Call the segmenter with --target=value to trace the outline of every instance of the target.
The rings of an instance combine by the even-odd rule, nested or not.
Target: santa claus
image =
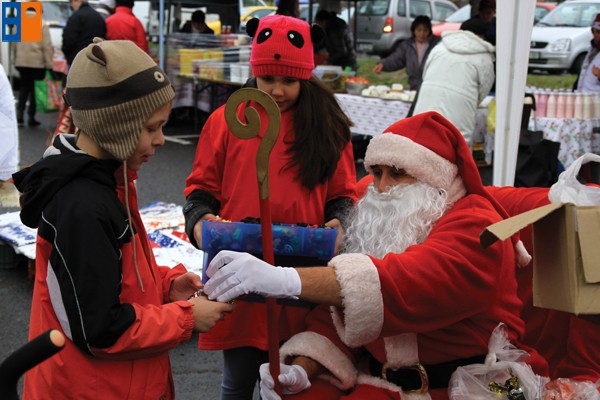
[[[484,250],[478,242],[484,228],[506,217],[506,212],[485,190],[467,144],[458,130],[439,113],[429,112],[399,121],[371,141],[365,154],[365,167],[373,177],[373,183],[357,206],[345,239],[345,253],[334,257],[327,266],[304,268],[273,267],[246,253],[222,252],[213,259],[206,273],[211,277],[204,288],[210,299],[228,301],[240,295],[252,292],[274,297],[296,297],[321,304],[312,311],[308,319],[308,330],[293,337],[281,347],[280,381],[285,394],[309,398],[379,399],[418,398],[447,399],[450,376],[458,366],[483,362],[491,333],[501,321],[507,326],[509,339],[517,345],[525,327],[519,315],[521,304],[517,294],[514,262],[527,263],[527,254],[517,240],[499,242]],[[275,398],[272,378],[265,364],[261,369],[261,396],[268,399]],[[547,375],[545,361],[534,352],[528,360],[538,374]]]

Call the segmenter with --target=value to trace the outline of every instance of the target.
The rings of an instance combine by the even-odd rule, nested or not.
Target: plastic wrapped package
[[[528,353],[515,347],[508,339],[506,327],[501,322],[492,333],[488,347],[488,353],[484,364],[474,364],[460,367],[453,373],[449,385],[449,395],[451,400],[486,400],[490,399],[523,400],[536,400],[541,398],[542,390],[549,379],[535,374],[529,365],[523,361],[528,357]]]
[[[558,378],[546,384],[543,394],[543,400],[600,400],[600,392],[597,391],[600,386],[600,380],[595,383],[589,382],[580,382],[564,378]]]

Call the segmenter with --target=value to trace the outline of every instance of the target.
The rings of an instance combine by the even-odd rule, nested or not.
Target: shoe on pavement
[[[41,123],[33,118],[28,121],[28,126],[33,127],[35,127],[41,125]]]
[[[24,122],[23,118],[17,118],[18,127],[19,126],[24,126]]]

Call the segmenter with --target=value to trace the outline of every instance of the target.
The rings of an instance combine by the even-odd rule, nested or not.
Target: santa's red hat
[[[484,188],[481,178],[470,149],[459,130],[443,116],[436,112],[426,112],[399,121],[387,128],[383,134],[374,137],[368,145],[364,160],[364,166],[368,172],[372,174],[372,167],[376,165],[386,165],[405,170],[407,174],[434,187],[447,191],[449,200],[452,204],[467,194],[477,194],[486,198],[491,202],[502,217],[507,219],[508,215],[504,209]],[[517,256],[519,265],[525,265],[529,262],[527,253],[521,254],[524,249],[516,236]]]

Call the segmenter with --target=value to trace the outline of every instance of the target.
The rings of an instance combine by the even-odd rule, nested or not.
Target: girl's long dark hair
[[[298,170],[297,178],[307,189],[312,189],[319,184],[326,182],[333,174],[341,157],[342,151],[351,139],[350,128],[353,124],[340,107],[332,91],[313,75],[309,80],[300,80],[301,89],[295,111],[294,120],[295,139],[288,151],[291,156],[291,160],[287,167],[297,166]]]

